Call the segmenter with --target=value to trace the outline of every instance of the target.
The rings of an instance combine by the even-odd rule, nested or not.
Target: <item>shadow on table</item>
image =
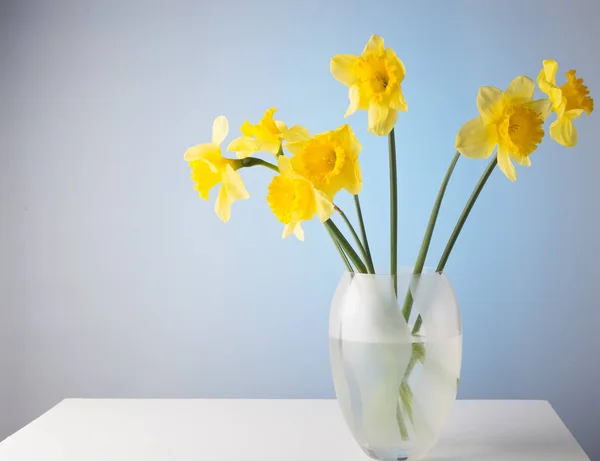
[[[535,435],[527,434],[520,437],[498,434],[497,439],[492,442],[481,443],[481,435],[458,434],[450,440],[445,439],[443,443],[443,453],[438,453],[437,448],[433,449],[431,454],[422,459],[422,461],[462,461],[469,459],[480,461],[514,460],[545,459],[551,460],[558,459],[568,460],[573,452],[570,446],[563,440],[554,438],[540,433]]]

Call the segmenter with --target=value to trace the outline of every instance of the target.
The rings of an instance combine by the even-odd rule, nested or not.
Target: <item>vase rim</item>
[[[446,271],[436,272],[434,268],[429,266],[425,266],[420,274],[414,274],[414,266],[399,266],[397,269],[397,277],[418,276],[425,276],[440,275],[445,276],[447,275]],[[359,272],[351,273],[345,270],[344,274],[352,274],[358,276],[363,276],[377,278],[390,278],[391,274],[387,272],[379,272],[374,274],[362,273],[357,273]]]

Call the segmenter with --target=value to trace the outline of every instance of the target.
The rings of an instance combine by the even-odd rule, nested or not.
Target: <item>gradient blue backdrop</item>
[[[279,239],[283,226],[274,219],[263,198],[272,172],[257,168],[242,172],[253,199],[235,204],[231,221],[226,226],[213,214],[213,204],[197,198],[182,154],[189,145],[208,141],[214,116],[225,114],[235,132],[246,118],[256,122],[271,105],[288,124],[301,123],[316,133],[342,124],[348,91],[329,75],[329,58],[338,53],[359,53],[371,33],[380,33],[408,67],[404,89],[410,112],[400,115],[397,127],[400,179],[400,263],[413,264],[434,197],[453,153],[454,136],[462,123],[476,115],[475,98],[480,85],[506,86],[516,74],[537,75],[543,58],[557,59],[561,73],[575,67],[600,99],[599,28],[600,8],[595,1],[410,2],[234,1],[4,1],[0,6],[0,438],[5,437],[65,397],[333,397],[327,343],[329,302],[343,268],[319,223],[306,224],[306,242]],[[592,458],[600,459],[599,281],[600,234],[598,137],[600,113],[579,119],[580,143],[573,151],[547,140],[532,157],[532,168],[518,168],[518,181],[513,184],[496,171],[482,195],[446,267],[462,304],[464,328],[464,362],[459,397],[548,399]],[[388,232],[387,140],[367,134],[364,111],[348,119],[363,145],[364,208],[374,255],[386,271]],[[487,162],[461,159],[449,188],[428,262],[434,265],[461,209]]]

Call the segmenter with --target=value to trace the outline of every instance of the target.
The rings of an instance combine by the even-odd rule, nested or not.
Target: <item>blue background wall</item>
[[[516,74],[537,75],[543,58],[557,59],[562,74],[575,67],[599,100],[600,94],[599,30],[600,8],[594,1],[412,2],[243,2],[238,0],[149,2],[14,1],[0,3],[0,416],[0,438],[8,435],[65,397],[333,397],[327,342],[329,302],[343,268],[319,223],[306,224],[307,241],[279,240],[282,227],[272,216],[264,199],[271,172],[257,168],[243,172],[252,200],[234,204],[232,220],[226,226],[212,213],[213,204],[197,199],[182,153],[192,144],[208,141],[213,117],[225,113],[236,136],[242,120],[257,121],[267,107],[277,106],[280,119],[319,132],[342,124],[348,92],[329,75],[329,58],[338,53],[359,53],[371,33],[380,33],[404,61],[408,72],[404,87],[410,112],[400,115],[397,130],[400,176],[400,263],[413,264],[435,194],[453,153],[454,136],[462,123],[476,115],[475,98],[480,85],[506,86]],[[464,365],[459,397],[548,399],[593,459],[600,459],[600,372],[598,365],[600,222],[597,138],[600,114],[579,120],[580,144],[572,151],[547,140],[533,156],[531,169],[520,168],[514,184],[495,171],[446,266],[461,302],[464,319]],[[367,134],[364,111],[348,119],[363,145],[364,206],[371,242],[381,269],[386,270],[388,233],[387,140]],[[461,159],[449,189],[428,261],[434,265],[461,209],[487,162]]]

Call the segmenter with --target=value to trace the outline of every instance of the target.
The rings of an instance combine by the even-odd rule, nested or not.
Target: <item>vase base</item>
[[[381,461],[406,461],[409,459],[407,451],[396,451],[390,452],[379,450],[375,451],[369,447],[362,447],[362,448],[366,455],[373,459]]]

